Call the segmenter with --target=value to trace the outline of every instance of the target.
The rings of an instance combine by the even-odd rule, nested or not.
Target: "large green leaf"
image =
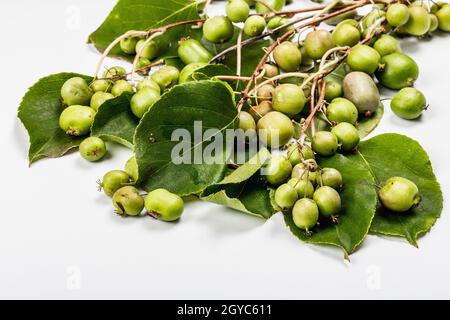
[[[68,79],[78,76],[90,81],[91,77],[73,73],[60,73],[43,78],[33,85],[25,95],[20,105],[18,115],[28,132],[30,139],[29,159],[30,164],[43,157],[59,157],[63,155],[71,149],[77,147],[84,138],[77,138],[67,135],[59,126],[59,117],[64,108],[60,92],[62,86]]]
[[[340,215],[338,224],[333,224],[328,221],[322,221],[320,226],[315,228],[312,236],[306,235],[304,231],[296,227],[292,219],[292,213],[285,213],[285,221],[293,234],[305,242],[317,244],[332,245],[340,247],[343,249],[346,255],[355,251],[362,242],[369,230],[373,218],[375,214],[377,202],[377,196],[372,175],[363,165],[353,159],[338,154],[330,158],[324,158],[320,159],[320,167],[333,167],[340,171],[343,177],[344,186],[341,193],[342,205],[342,210]]]
[[[264,148],[247,162],[228,175],[220,182],[207,188],[201,195],[202,200],[224,205],[233,209],[261,217],[265,218],[269,218],[275,211],[271,203],[270,196],[270,190],[264,184],[259,173],[262,166],[270,157],[270,152]]]
[[[119,143],[129,148],[133,149],[133,139],[136,128],[139,122],[139,118],[135,117],[130,108],[130,102],[133,95],[132,93],[125,93],[120,96],[105,102],[99,109],[92,126],[92,135],[97,136],[101,138]]]
[[[417,238],[428,231],[439,217],[442,209],[443,196],[439,185],[433,172],[428,156],[419,143],[412,139],[400,134],[382,134],[361,143],[357,153],[350,158],[365,166],[375,177],[376,183],[381,186],[389,178],[393,176],[399,176],[407,178],[414,182],[418,187],[422,200],[418,206],[405,213],[396,213],[390,212],[380,206],[371,228],[371,232],[388,235],[404,237],[413,245],[417,245]]]
[[[223,134],[225,129],[234,129],[237,122],[237,111],[235,105],[233,92],[227,84],[220,81],[207,80],[203,81],[191,82],[176,86],[160,98],[143,118],[136,131],[134,142],[139,169],[140,184],[147,190],[163,187],[182,196],[201,193],[205,188],[222,180],[225,174],[227,167],[226,161],[229,156],[229,148],[224,146],[223,151],[215,154],[217,161],[209,164],[204,161],[195,162],[195,154],[202,155],[206,148],[214,141]],[[181,151],[172,157],[173,148],[180,145],[180,141],[172,141],[172,135],[175,129],[184,130],[192,140],[187,143],[185,152]],[[191,163],[187,163],[180,161],[184,157],[190,157]],[[202,124],[201,128],[195,126],[200,120]],[[216,130],[216,132],[209,131],[209,129]]]
[[[144,31],[167,25],[171,23],[188,20],[199,19],[197,4],[190,0],[119,0],[116,5],[106,19],[98,29],[89,36],[89,42],[93,43],[98,50],[102,51],[112,42],[121,35],[130,30],[137,30]],[[197,29],[193,29],[191,25],[185,25],[170,29],[158,38],[162,49],[160,56],[165,56],[176,55],[177,45],[178,41],[183,37],[193,37],[197,38],[201,37],[201,32]],[[122,52],[117,45],[109,55],[129,58],[130,56]]]

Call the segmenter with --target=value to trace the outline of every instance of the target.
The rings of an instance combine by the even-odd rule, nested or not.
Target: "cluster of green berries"
[[[112,201],[117,213],[122,216],[137,216],[141,214],[145,208],[147,214],[159,220],[168,222],[178,220],[181,216],[184,210],[184,203],[182,198],[164,189],[157,189],[150,192],[145,197],[140,194],[139,190],[134,186],[138,178],[138,171],[136,158],[132,157],[126,164],[124,170],[115,170],[107,172],[99,184],[101,188],[107,196],[112,197]]]
[[[280,155],[273,156],[264,167],[264,173],[267,180],[270,184],[277,187],[274,196],[274,200],[281,210],[292,210],[293,219],[295,224],[298,228],[302,229],[309,233],[313,227],[317,225],[319,218],[330,219],[335,222],[341,209],[341,198],[339,193],[343,186],[343,178],[340,172],[333,168],[324,168],[320,169],[314,159],[314,151],[307,145],[302,146],[300,151],[298,144],[293,144],[288,150],[286,156]]]

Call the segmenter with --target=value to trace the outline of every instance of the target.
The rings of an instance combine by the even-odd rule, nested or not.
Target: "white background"
[[[1,100],[0,113],[1,172],[0,198],[0,298],[117,298],[174,299],[253,298],[257,299],[376,298],[450,298],[450,217],[447,205],[431,232],[419,241],[420,250],[399,239],[368,236],[361,249],[351,256],[351,263],[344,262],[342,253],[337,249],[305,245],[290,234],[279,214],[266,222],[216,205],[198,202],[188,204],[181,223],[167,224],[148,218],[123,219],[113,214],[110,199],[96,191],[96,182],[107,170],[121,168],[131,151],[109,144],[112,157],[98,164],[87,163],[76,152],[60,159],[39,161],[29,169],[27,160],[28,138],[25,130],[16,117],[17,108],[26,89],[44,75],[66,71],[93,74],[99,55],[85,43],[88,36],[103,20],[116,0],[79,1],[57,0],[30,1],[0,1]],[[400,132],[418,140],[428,152],[445,197],[449,196],[450,187],[448,134],[450,117],[449,95],[450,91],[450,36],[438,34],[431,40],[418,41],[412,40],[402,41],[403,49],[418,62],[422,72],[416,86],[427,96],[431,107],[419,121],[404,121],[394,116],[389,108],[375,134],[386,132]]]

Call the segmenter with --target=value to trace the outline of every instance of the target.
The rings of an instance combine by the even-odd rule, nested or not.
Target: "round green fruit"
[[[249,112],[257,123],[262,117],[263,117],[270,112],[274,111],[272,107],[272,103],[270,101],[264,100],[266,101],[261,101],[258,105],[249,107]]]
[[[95,162],[101,160],[106,154],[106,146],[105,142],[101,139],[97,137],[88,137],[82,141],[79,147],[79,151],[81,155],[84,159],[88,161]]]
[[[437,30],[439,26],[439,21],[436,15],[434,14],[430,14],[430,27],[428,31],[428,33],[431,33]]]
[[[329,50],[335,46],[331,35],[328,31],[324,30],[315,30],[310,32],[309,32],[305,39],[304,44],[305,50],[308,56],[315,60],[319,59]]]
[[[347,58],[347,62],[350,67],[353,71],[360,71],[364,72],[368,74],[373,74],[378,68],[381,56],[376,50],[369,46],[365,45],[358,45],[352,49],[349,54]]]
[[[276,11],[280,11],[286,3],[286,1],[284,0],[264,0],[264,4],[260,2],[256,2],[255,7],[257,13],[266,13],[270,12],[270,9],[266,6],[268,6],[274,10]]]
[[[379,91],[373,79],[367,74],[363,72],[355,71],[347,74],[343,81],[343,93],[345,98],[349,100],[355,105],[358,110],[359,114],[365,114],[374,113],[378,109],[380,102],[380,96]]]
[[[207,63],[197,62],[199,63],[192,63],[185,66],[181,71],[179,77],[179,83],[181,84],[186,82],[191,81],[191,76],[195,71],[208,65]]]
[[[274,110],[278,111],[290,116],[294,116],[302,111],[307,101],[303,90],[298,86],[294,84],[280,84],[274,91],[272,101],[272,105]]]
[[[273,85],[271,84],[265,84],[258,88],[257,93],[257,97],[258,101],[268,100],[272,100],[272,96],[275,89]]]
[[[267,163],[264,167],[263,173],[265,174],[266,179],[270,184],[275,185],[279,185],[286,181],[291,174],[292,170],[292,165],[286,157],[277,155],[272,157]]]
[[[294,205],[292,213],[293,220],[295,225],[299,228],[303,230],[308,231],[311,229],[317,224],[319,216],[319,210],[317,205],[312,199],[304,198],[297,201]]]
[[[407,23],[408,20],[410,15],[409,8],[404,4],[398,3],[394,3],[388,7],[386,14],[386,18],[389,24],[390,25],[394,27],[398,27],[403,25]]]
[[[139,215],[142,211],[144,207],[144,199],[140,195],[138,189],[132,186],[125,186],[116,191],[113,196],[113,204],[116,209],[118,214],[122,215],[135,216]]]
[[[416,36],[421,36],[427,33],[430,27],[430,23],[431,23],[428,11],[424,8],[420,6],[410,6],[409,11],[410,15],[408,20],[404,26],[403,25],[404,29],[408,34]]]
[[[229,40],[233,37],[234,31],[234,27],[230,19],[224,16],[216,16],[206,20],[203,25],[203,34],[206,39],[210,42],[215,43],[221,43],[225,42]]]
[[[383,206],[389,210],[396,212],[405,212],[409,210],[414,206],[419,204],[421,199],[419,195],[419,191],[415,183],[406,178],[400,177],[390,177],[386,182],[384,186],[380,189],[379,193],[379,197]]]
[[[120,42],[120,47],[123,52],[127,54],[136,54],[136,46],[139,40],[139,38],[135,37],[129,37],[122,39]]]
[[[339,46],[349,46],[351,47],[355,45],[360,41],[361,37],[361,33],[358,28],[354,26],[349,23],[344,23],[344,24],[337,26],[335,30],[332,33],[332,39],[335,44]]]
[[[296,71],[299,67],[301,63],[302,59],[302,55],[300,50],[297,45],[289,41],[284,41],[275,48],[273,52],[273,57],[276,63],[283,71],[290,72]]]
[[[303,145],[301,148],[301,156],[299,151],[299,147],[297,143],[293,143],[288,149],[287,156],[292,165],[295,166],[300,163],[301,163],[302,158],[303,160],[314,159],[314,155],[313,151],[311,149],[308,145]]]
[[[299,198],[310,198],[312,199],[314,192],[314,186],[310,180],[306,178],[306,176],[302,178],[292,178],[288,181],[288,185],[289,185],[294,188]]]
[[[280,74],[279,70],[277,66],[269,63],[266,63],[264,66],[264,78],[268,79],[271,78],[272,78]]]
[[[59,121],[60,128],[69,135],[74,136],[83,136],[89,134],[93,122],[95,117],[95,112],[92,108],[84,106],[74,105],[64,109],[60,116]]]
[[[108,69],[103,73],[103,77],[104,79],[119,78],[124,77],[127,73],[126,69],[120,66],[115,66]]]
[[[438,18],[439,28],[442,31],[446,32],[450,32],[450,5],[448,4],[446,5],[445,5],[440,9],[436,12],[436,17]]]
[[[180,42],[178,49],[178,55],[183,62],[183,63],[187,65],[193,63],[208,63],[213,57],[211,53],[196,39],[189,39]]]
[[[239,128],[243,130],[244,132],[248,130],[255,130],[256,128],[256,123],[254,119],[250,113],[243,111],[242,110],[239,114]]]
[[[398,116],[404,119],[408,119],[409,120],[418,118],[426,108],[427,105],[425,96],[418,90],[414,88],[403,88],[397,93],[391,101],[390,105],[393,112]]]
[[[329,217],[334,217],[340,212],[341,208],[341,199],[339,193],[334,189],[328,186],[323,186],[314,191],[313,199],[316,203],[319,209],[320,216]]]
[[[141,52],[140,58],[145,58],[151,60],[155,58],[158,54],[158,46],[156,42],[155,41],[151,41],[144,47],[146,40],[142,39],[137,42],[135,50],[138,54]]]
[[[331,132],[337,137],[340,146],[340,150],[344,152],[349,152],[354,150],[360,142],[360,138],[359,133],[355,126],[346,122],[342,122],[332,128]]]
[[[110,171],[105,174],[100,185],[104,192],[107,196],[112,197],[117,190],[125,186],[130,185],[131,181],[131,177],[124,171],[120,170],[112,170],[114,171]]]
[[[89,105],[90,100],[93,94],[93,92],[87,83],[83,78],[79,77],[75,77],[66,81],[63,85],[61,89],[61,95],[64,103],[69,106],[76,105]]]
[[[298,195],[296,191],[291,185],[287,184],[283,184],[277,188],[274,195],[275,201],[278,206],[282,209],[287,209],[292,208],[295,203],[298,199]]]
[[[273,148],[277,148],[282,146],[289,142],[290,139],[294,136],[295,130],[291,120],[287,116],[280,112],[277,111],[273,111],[268,113],[259,120],[257,124],[258,134],[260,139],[262,143],[268,146]]]
[[[303,163],[298,163],[300,164],[295,165],[293,169],[292,168],[291,178],[298,180],[302,180],[307,178],[306,177],[307,175],[309,181],[314,184],[316,181],[318,173],[316,169],[317,168],[310,169],[312,170],[307,169]]]
[[[256,16],[252,16],[248,17],[244,24],[244,32],[247,36],[252,37],[259,36],[257,35],[263,34],[262,33],[266,27],[266,23],[265,19],[261,16],[255,15]]]
[[[110,89],[112,85],[112,84],[110,81],[101,79],[103,80],[94,80],[89,86],[94,93],[97,92],[108,92]]]
[[[342,85],[339,82],[335,81],[326,81],[325,94],[325,100],[329,102],[336,98],[341,97],[343,93],[342,89]]]
[[[397,90],[406,87],[413,86],[419,74],[419,69],[417,63],[413,59],[406,55],[402,53],[392,53],[381,58],[381,63],[384,67],[375,74],[382,85],[388,88]]]
[[[164,66],[152,74],[151,79],[157,83],[161,89],[162,90],[164,90],[176,84],[177,84],[179,77],[180,73],[178,69],[176,67],[170,66]]]
[[[127,174],[135,181],[137,181],[139,176],[137,160],[135,156],[132,156],[126,163],[124,169]]]
[[[335,154],[338,148],[338,142],[337,138],[333,133],[326,131],[319,131],[313,136],[312,141],[312,147],[313,151],[322,156],[331,156]]]
[[[112,95],[113,95],[116,97],[121,95],[126,92],[133,93],[134,93],[134,90],[132,85],[126,80],[119,80],[117,81],[116,81],[111,90]]]
[[[240,22],[244,22],[248,17],[249,16],[250,8],[247,2],[243,0],[232,0],[227,3],[226,8],[226,13],[228,17],[231,21],[236,23]]]
[[[156,82],[149,78],[143,78],[137,85],[137,91],[140,91],[144,89],[145,88],[149,88],[159,93],[160,95],[161,91],[161,90],[159,86]]]
[[[354,104],[350,100],[343,98],[336,98],[331,101],[331,103],[327,106],[326,113],[328,120],[334,123],[347,122],[355,125],[357,121],[358,117],[358,110]]]
[[[148,194],[145,200],[145,207],[149,214],[154,217],[160,220],[170,222],[178,220],[181,216],[184,210],[184,203],[181,197],[168,191],[164,189],[156,189]]]
[[[131,102],[131,109],[133,113],[137,118],[141,119],[148,110],[152,107],[154,103],[160,99],[160,94],[156,91],[150,88],[144,88],[139,91],[132,97]]]
[[[336,190],[340,190],[342,188],[343,184],[343,179],[341,173],[337,170],[333,168],[323,168],[319,173],[317,177],[317,181],[316,182],[318,186],[327,186],[332,188]]]
[[[113,94],[99,91],[100,92],[95,92],[91,99],[90,103],[90,107],[96,111],[100,108],[101,105],[107,101],[115,98]]]
[[[393,37],[389,35],[385,34],[384,34],[380,36],[380,37],[374,44],[373,48],[382,56],[388,55],[396,52],[401,53],[402,51],[399,42]]]

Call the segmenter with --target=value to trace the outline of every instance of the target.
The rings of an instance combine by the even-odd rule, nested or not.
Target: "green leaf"
[[[377,110],[373,115],[373,116],[369,118],[362,116],[361,115],[359,119],[357,128],[361,139],[365,137],[370,133],[377,127],[381,120],[383,116],[384,112],[384,106],[381,102]]]
[[[261,150],[247,162],[228,175],[220,182],[207,188],[201,195],[202,200],[223,205],[242,212],[258,216],[264,218],[270,218],[275,211],[271,203],[270,191],[264,184],[259,173],[262,166],[270,157],[270,152],[265,148]]]
[[[119,143],[129,148],[133,149],[133,139],[136,128],[139,122],[139,118],[135,117],[130,108],[130,102],[133,95],[132,93],[125,93],[120,96],[105,102],[99,109],[92,126],[92,135],[97,136],[103,139]]]
[[[219,161],[209,164],[205,163],[201,157],[205,148],[223,134],[225,129],[234,129],[237,122],[237,112],[234,101],[234,95],[231,89],[226,83],[219,81],[205,80],[207,81],[190,82],[176,86],[160,98],[143,118],[137,128],[134,140],[135,150],[139,168],[140,183],[145,190],[152,190],[156,188],[165,188],[182,196],[201,193],[205,188],[222,180],[227,168],[226,161],[229,156],[229,148],[225,147],[215,155]],[[172,141],[171,137],[175,129],[183,129],[192,141],[185,142],[185,150],[177,153],[172,157],[173,148],[180,145],[180,141]],[[185,157],[190,157],[191,164],[180,161]],[[194,126],[197,121],[202,121],[202,128]],[[213,128],[216,132],[206,131]]]
[[[293,221],[291,213],[285,214],[285,221],[292,233],[300,239],[308,243],[320,244],[337,246],[343,249],[346,255],[350,254],[355,251],[364,239],[368,232],[373,218],[375,214],[377,202],[377,195],[374,186],[374,180],[370,172],[362,165],[354,159],[338,154],[330,158],[321,158],[319,162],[321,167],[330,167],[335,168],[340,171],[343,177],[344,187],[340,194],[342,201],[342,210],[340,215],[338,224],[333,224],[328,221],[322,221],[320,226],[315,228],[312,236],[307,236],[304,231],[296,227]]]
[[[417,246],[417,238],[430,230],[439,217],[442,210],[443,196],[439,185],[433,172],[429,157],[419,143],[412,139],[400,134],[382,134],[361,143],[358,149],[358,153],[352,156],[352,160],[357,161],[365,166],[368,171],[372,172],[378,185],[383,185],[387,179],[393,176],[400,176],[412,180],[418,187],[422,200],[418,206],[405,213],[396,213],[390,212],[380,206],[371,228],[371,232],[380,234],[404,237],[412,244]]]
[[[127,31],[136,30],[144,31],[164,26],[175,22],[199,19],[197,4],[190,0],[119,0],[116,5],[106,19],[98,29],[89,36],[89,42],[94,44],[98,50],[103,51],[112,42]],[[157,39],[163,49],[159,57],[177,55],[178,41],[183,37],[193,37],[199,39],[201,36],[201,30],[192,28],[192,25],[185,25],[170,29]],[[129,59],[130,55],[123,53],[117,45],[109,55],[124,57]]]
[[[30,164],[44,157],[49,157],[54,158],[62,156],[70,150],[77,147],[83,139],[69,136],[59,127],[59,117],[64,108],[60,92],[62,85],[69,79],[73,77],[82,77],[90,82],[92,78],[87,76],[73,73],[60,73],[43,78],[33,85],[24,96],[20,105],[18,115],[28,132],[30,139],[29,158]]]

